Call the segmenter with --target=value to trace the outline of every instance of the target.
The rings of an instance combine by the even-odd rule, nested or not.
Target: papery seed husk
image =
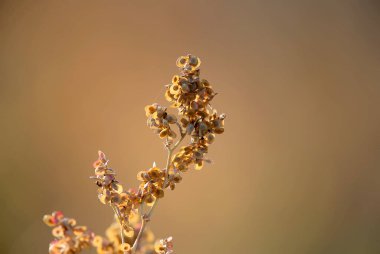
[[[214,133],[218,134],[222,134],[224,132],[224,128],[222,127],[218,128],[216,128],[214,129]]]
[[[171,124],[173,124],[177,122],[177,119],[175,115],[169,114],[166,116],[166,120]]]
[[[181,84],[181,90],[185,93],[191,92],[190,91],[189,84],[188,84],[184,82]]]
[[[189,124],[186,129],[187,134],[190,135],[192,134],[190,133],[192,133],[194,129],[194,125],[193,124]]]
[[[53,216],[49,215],[44,215],[43,217],[43,221],[47,226],[51,227],[56,225],[56,222],[55,224]]]
[[[164,196],[164,192],[161,188],[157,188],[154,193],[155,197],[158,198],[163,198]]]
[[[178,84],[178,83],[180,79],[178,75],[174,75],[172,79],[172,83],[174,84]]]
[[[154,196],[150,195],[148,195],[145,199],[145,201],[147,205],[148,206],[152,206],[156,199]]]
[[[195,169],[198,170],[202,169],[203,165],[203,162],[201,161],[197,162],[195,165]]]
[[[97,247],[98,246],[102,245],[103,239],[101,236],[95,236],[92,241],[92,244]]]
[[[98,199],[99,199],[101,203],[106,204],[107,203],[106,196],[102,194],[98,194]]]
[[[174,131],[171,130],[170,129],[168,134],[169,136],[170,137],[174,139],[175,139],[177,135]]]
[[[112,181],[111,187],[118,193],[119,193],[123,192],[123,188],[121,184],[115,181],[113,183]]]
[[[180,86],[178,84],[174,84],[170,86],[170,93],[174,95],[179,94],[181,91]]]
[[[184,66],[187,61],[187,57],[183,56],[182,56],[178,58],[176,63],[179,68],[180,66],[180,68]]]
[[[131,251],[131,247],[128,243],[124,243],[120,245],[119,250],[125,252],[129,251],[130,249]]]
[[[64,236],[64,230],[62,226],[59,226],[52,229],[52,235],[55,237],[59,238]]]
[[[183,127],[187,127],[187,126],[189,122],[187,119],[183,118],[180,119],[180,120]]]
[[[166,138],[164,137],[168,136],[168,129],[164,129],[160,132],[159,137],[162,138]]]
[[[127,237],[132,238],[134,235],[134,229],[132,227],[128,226],[125,228],[124,229],[124,235]]]
[[[211,133],[209,133],[206,137],[207,143],[212,144],[215,139],[215,135]]]

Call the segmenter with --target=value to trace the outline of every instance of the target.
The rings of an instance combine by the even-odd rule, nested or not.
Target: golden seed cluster
[[[154,163],[151,168],[138,172],[137,177],[139,184],[138,188],[125,190],[116,178],[116,173],[109,165],[109,161],[104,153],[99,150],[97,159],[93,164],[95,175],[91,177],[95,182],[98,192],[98,199],[104,204],[110,205],[114,212],[116,221],[106,230],[106,237],[102,237],[89,231],[83,226],[77,226],[75,220],[65,218],[61,212],[55,212],[51,215],[45,215],[43,220],[49,226],[53,227],[53,235],[56,239],[50,244],[49,254],[71,254],[78,253],[88,247],[95,247],[98,254],[173,254],[173,241],[172,237],[156,241],[153,234],[145,225],[150,221],[152,212],[159,199],[163,198],[166,188],[175,189],[176,185],[182,181],[182,173],[193,167],[198,170],[202,168],[205,162],[210,162],[206,157],[209,147],[214,142],[216,135],[224,133],[224,126],[225,114],[218,114],[210,103],[216,95],[210,83],[206,80],[200,78],[200,59],[194,55],[181,56],[176,62],[181,72],[172,78],[171,83],[166,86],[165,97],[178,112],[177,116],[168,112],[168,108],[155,103],[145,107],[147,119],[147,124],[164,142],[165,147],[168,151],[167,165],[162,170]],[[175,151],[188,136],[188,144]]]
[[[64,217],[63,213],[59,211],[55,211],[50,215],[45,215],[43,218],[44,223],[50,227],[52,227],[52,235],[56,238],[49,244],[49,254],[69,254],[78,253],[84,249],[88,248],[92,243],[94,237],[93,233],[87,230],[87,227],[77,225],[76,220],[71,218]]]

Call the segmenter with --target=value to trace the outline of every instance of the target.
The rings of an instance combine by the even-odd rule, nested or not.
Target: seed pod
[[[73,228],[73,233],[77,236],[81,236],[87,229],[87,227],[85,226],[77,226]]]
[[[106,186],[110,185],[113,179],[114,178],[110,175],[106,175],[104,176],[103,185]]]
[[[168,136],[170,137],[174,139],[175,139],[177,135],[174,131],[170,130],[169,129]]]
[[[131,250],[131,246],[127,243],[122,243],[124,244],[121,244],[119,248],[121,250],[119,251],[125,252],[129,252]]]
[[[192,135],[191,137],[191,141],[190,139],[191,143],[193,143],[193,144],[198,142],[199,141],[199,137],[196,135]]]
[[[218,128],[216,128],[214,129],[214,133],[218,134],[222,134],[224,132],[224,128],[222,127]]]
[[[63,220],[64,218],[64,216],[62,212],[60,211],[56,211],[52,213],[52,215],[54,218],[54,220],[58,222],[59,221]]]
[[[43,217],[43,221],[47,226],[51,227],[56,225],[56,223],[53,217],[54,216],[48,215],[44,215]]]
[[[164,129],[160,132],[159,137],[162,138],[166,138],[164,137],[168,136],[168,129]]]
[[[138,171],[137,178],[139,181],[148,181],[149,179],[149,177],[146,171],[140,171],[139,173]]]
[[[187,134],[190,135],[192,134],[190,133],[192,133],[194,129],[194,125],[193,124],[189,124],[186,129]]]
[[[156,199],[153,195],[148,195],[147,197],[146,195],[145,201],[148,206],[152,206]]]
[[[101,192],[98,196],[98,199],[104,204],[108,203],[110,201],[111,195],[110,191],[108,190],[103,190],[102,193]]]
[[[203,165],[203,161],[201,160],[200,160],[196,162],[195,166],[195,170],[199,170],[202,169]]]
[[[209,133],[208,135],[207,133],[206,140],[208,144],[209,144],[213,143],[215,139],[215,135],[211,133]]]
[[[153,195],[157,198],[163,198],[164,197],[164,193],[163,189],[159,188],[158,188],[154,191]]]
[[[156,111],[156,108],[152,105],[147,105],[145,108],[146,116],[150,116],[152,114]]]
[[[174,75],[172,79],[172,83],[174,84],[178,84],[178,83],[180,79],[178,75]]]
[[[198,110],[199,107],[197,102],[193,101],[192,101],[190,105],[190,108],[194,110]]]
[[[178,84],[172,84],[170,87],[170,93],[174,95],[179,94],[181,92],[180,87]]]
[[[156,109],[158,110],[152,115],[156,114],[156,117],[154,118],[162,118],[166,112],[165,111],[166,109],[162,107],[160,107]]]
[[[200,122],[199,125],[199,136],[203,136],[207,133],[208,129],[208,127],[204,122]]]
[[[218,128],[222,126],[221,123],[222,122],[218,119],[216,119],[212,121],[212,125],[214,128]]]
[[[189,122],[186,118],[181,118],[180,121],[183,127],[188,127],[186,126],[190,123]]]
[[[186,112],[186,116],[191,117],[195,115],[196,111],[192,109],[188,109]]]
[[[189,64],[190,65],[192,66],[194,70],[198,68],[199,68],[199,67],[201,63],[200,59],[198,57],[190,55],[188,60]]]
[[[178,166],[178,170],[182,172],[183,172],[187,171],[187,167],[183,164],[181,164]]]
[[[165,97],[167,101],[171,102],[174,101],[174,97],[173,96],[170,92],[170,90],[167,90],[165,93]]]
[[[92,244],[96,247],[98,247],[102,245],[103,239],[101,236],[95,236],[92,241]]]
[[[210,86],[209,82],[205,79],[202,79],[201,82],[202,87],[210,87]]]
[[[64,228],[62,226],[58,226],[54,228],[53,227],[52,234],[53,236],[59,238],[63,237],[65,232]]]
[[[123,230],[124,230],[124,235],[127,237],[132,238],[134,235],[134,231],[133,227],[126,225]]]
[[[148,170],[148,175],[149,175],[151,179],[156,179],[160,177],[162,177],[163,173],[159,168],[155,167],[152,168]]]
[[[177,175],[174,175],[173,180],[176,184],[177,183],[181,182],[182,178],[183,177],[179,174],[175,174]]]
[[[112,193],[110,201],[112,202],[110,203],[119,204],[120,204],[121,200],[121,198],[119,194],[117,193]]]
[[[68,219],[67,223],[72,227],[74,227],[76,224],[77,223],[75,219],[69,218],[71,219]]]
[[[194,157],[197,159],[201,159],[203,156],[202,152],[198,151],[195,151],[194,153]]]
[[[167,122],[170,124],[175,124],[177,121],[177,119],[175,115],[170,114],[169,113],[166,117]]]
[[[186,93],[190,92],[190,88],[188,82],[184,81],[182,82],[181,83],[181,90],[185,93]]]
[[[185,65],[187,61],[187,57],[183,56],[182,56],[178,58],[176,64],[177,66],[181,68]]]
[[[121,184],[116,181],[112,182],[111,185],[112,189],[116,191],[118,193],[119,193],[123,192],[123,188]]]

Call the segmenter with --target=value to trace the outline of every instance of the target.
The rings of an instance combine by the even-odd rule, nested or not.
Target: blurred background
[[[157,208],[150,225],[159,239],[171,235],[175,238],[175,249],[178,254],[236,253],[273,254],[380,253],[380,1],[194,1],[70,0],[60,1],[2,0],[0,4],[0,128],[1,134],[0,205],[0,253],[12,254],[31,253],[46,253],[51,236],[50,231],[41,221],[42,215],[60,209],[68,216],[102,234],[112,219],[112,209],[99,203],[96,197],[96,187],[88,177],[93,173],[92,164],[100,148],[107,154],[125,187],[137,186],[136,172],[151,167],[153,161],[164,168],[166,153],[160,140],[146,126],[144,106],[154,102],[164,103],[164,87],[178,71],[175,62],[178,56],[193,53],[202,59],[201,74],[211,82],[218,94],[213,103],[214,107],[227,114],[225,135],[218,136],[208,155],[215,162],[199,172],[189,171],[175,191],[168,192]]]

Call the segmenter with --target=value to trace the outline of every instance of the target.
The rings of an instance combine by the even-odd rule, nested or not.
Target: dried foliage
[[[62,212],[55,212],[51,215],[44,215],[43,220],[48,226],[53,227],[52,233],[55,238],[49,245],[49,254],[71,254],[78,253],[87,248],[94,247],[99,254],[135,254],[139,253],[154,254],[169,254],[173,253],[172,237],[156,241],[152,232],[146,227],[159,200],[164,197],[165,189],[173,190],[182,179],[182,174],[192,167],[197,170],[201,169],[205,162],[210,162],[206,157],[209,147],[213,142],[216,135],[224,132],[224,114],[218,115],[216,110],[211,107],[210,102],[216,95],[208,81],[199,77],[200,72],[199,68],[201,61],[196,56],[188,55],[180,57],[177,61],[177,65],[180,69],[180,74],[173,77],[171,84],[166,86],[165,98],[170,102],[172,107],[178,109],[178,116],[169,113],[167,108],[156,103],[145,107],[148,126],[163,140],[168,153],[167,162],[165,168],[159,169],[154,162],[152,168],[139,172],[136,177],[140,182],[138,188],[125,190],[116,178],[116,173],[109,165],[109,161],[103,152],[98,151],[98,158],[94,163],[95,175],[91,177],[95,182],[98,189],[98,197],[101,203],[108,205],[113,209],[115,216],[115,221],[106,231],[106,238],[89,231],[85,226],[77,226],[75,219],[65,218]],[[190,143],[175,151],[188,135]]]

